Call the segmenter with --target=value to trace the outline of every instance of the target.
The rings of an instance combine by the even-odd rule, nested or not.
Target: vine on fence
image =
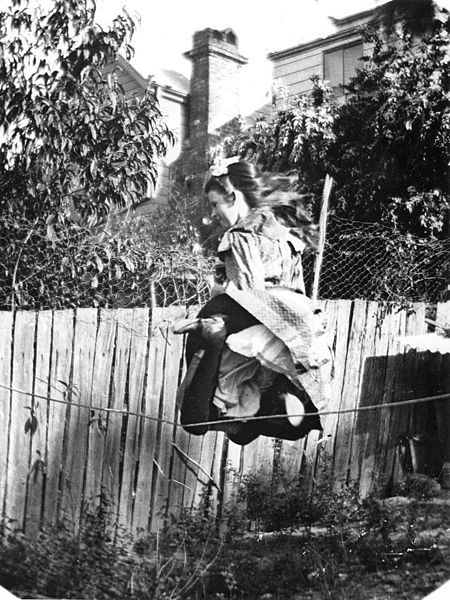
[[[1,310],[18,309],[54,309],[90,307],[115,308],[201,304],[208,298],[213,269],[214,258],[202,249],[196,236],[185,236],[182,241],[175,240],[167,233],[165,244],[163,235],[155,236],[156,218],[142,217],[116,220],[102,227],[90,228],[77,225],[52,225],[43,220],[30,221],[24,218],[3,216],[0,220],[0,306]],[[403,304],[413,301],[437,302],[443,300],[450,276],[450,240],[426,240],[400,235],[395,229],[378,224],[329,217],[319,292],[319,299],[348,299],[359,298]],[[314,267],[313,255],[305,256],[304,267],[307,289],[311,289]]]
[[[410,235],[402,235],[397,230],[378,223],[367,223],[335,217],[331,217],[328,222],[325,250],[320,283],[320,297],[330,299],[344,299],[363,298],[368,300],[393,302],[400,304],[415,301],[423,301],[433,303],[443,300],[450,278],[450,240],[423,239]]]
[[[204,302],[209,292],[209,276],[213,260],[202,254],[200,250],[183,245],[157,243],[145,235],[145,219],[139,232],[139,217],[134,222],[134,229],[131,234],[125,221],[95,229],[77,225],[51,225],[42,220],[29,221],[25,218],[3,216],[0,220],[0,306],[1,310],[18,309],[54,309],[92,307],[115,308],[122,307],[163,306]]]

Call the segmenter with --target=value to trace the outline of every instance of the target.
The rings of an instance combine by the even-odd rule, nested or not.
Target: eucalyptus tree
[[[382,220],[395,224],[400,231],[424,237],[445,237],[448,217],[449,199],[450,118],[449,69],[450,26],[448,12],[435,9],[430,13],[430,2],[422,2],[410,15],[408,2],[396,2],[402,10],[400,22],[387,19],[387,30],[367,29],[365,36],[373,51],[361,61],[358,71],[347,87],[345,104],[337,106],[326,84],[316,78],[311,95],[295,97],[284,103],[270,118],[261,119],[226,141],[227,153],[251,156],[264,169],[298,172],[301,186],[319,198],[325,174],[330,173],[336,181],[332,198],[332,210],[340,216],[375,222]]]
[[[150,85],[142,97],[126,98],[114,70],[119,53],[130,59],[133,52],[131,41],[137,21],[124,11],[114,19],[108,28],[103,28],[95,21],[96,9],[94,0],[49,0],[45,2],[10,0],[9,6],[0,12],[0,212],[20,215],[29,219],[42,218],[57,221],[77,220],[86,223],[94,223],[104,218],[113,208],[127,205],[142,199],[156,182],[158,158],[164,154],[173,137],[161,119],[160,107]]]

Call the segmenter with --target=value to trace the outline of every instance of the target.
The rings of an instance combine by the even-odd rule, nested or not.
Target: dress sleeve
[[[234,231],[229,233],[229,248],[224,254],[224,259],[226,275],[227,280],[233,282],[238,289],[265,289],[265,283],[264,268],[262,260],[258,237],[255,233],[251,232]]]

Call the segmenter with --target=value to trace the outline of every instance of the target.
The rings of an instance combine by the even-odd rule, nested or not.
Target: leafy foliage
[[[80,526],[75,528],[70,520],[61,520],[56,526],[46,526],[33,541],[5,524],[0,531],[0,559],[2,567],[0,574],[0,584],[8,589],[16,590],[28,597],[42,594],[57,598],[74,598],[148,600],[180,600],[187,597],[190,591],[197,587],[222,550],[223,542],[217,537],[214,519],[205,518],[203,502],[194,509],[185,512],[183,518],[155,534],[140,533],[134,537],[115,523],[116,511],[106,493],[102,490],[97,508],[83,510]]]
[[[262,535],[260,531],[250,533],[245,516],[227,539],[219,538],[216,519],[207,487],[198,505],[184,510],[180,518],[175,518],[158,533],[131,535],[114,525],[116,511],[102,492],[98,509],[83,512],[80,527],[75,531],[68,522],[45,528],[34,541],[4,524],[0,531],[0,584],[21,597],[45,596],[105,599],[154,600],[208,599],[213,600],[257,600],[266,596],[287,598],[317,596],[323,598],[356,599],[376,596],[381,586],[384,593],[386,581],[396,581],[389,592],[392,597],[421,597],[449,577],[448,505],[395,497],[383,500],[374,495],[362,501],[351,488],[332,493],[326,486],[317,490],[315,503],[308,505],[307,494],[294,479],[284,478],[286,497],[301,497],[303,519],[296,522],[285,519],[289,532]],[[262,472],[259,483],[254,477],[249,484],[262,490],[271,478]],[[265,503],[273,502],[272,514],[276,512],[278,495],[271,494]],[[291,532],[290,527],[301,527]]]
[[[386,31],[366,31],[365,39],[373,48],[371,54],[363,59],[360,70],[347,87],[346,103],[338,107],[334,103],[327,85],[316,79],[310,96],[294,97],[268,121],[260,120],[226,142],[227,152],[248,156],[267,170],[298,171],[302,186],[319,197],[325,173],[331,174],[336,182],[332,198],[332,208],[337,216],[373,222],[384,220],[395,225],[402,232],[424,237],[447,235],[445,224],[449,207],[448,188],[448,150],[450,142],[449,54],[449,13],[437,11],[422,40],[418,41],[408,28],[409,23],[417,24],[417,19],[411,19],[392,29],[389,38]]]
[[[48,223],[42,218],[31,221],[24,217],[0,216],[0,228],[5,232],[0,240],[0,306],[3,310],[12,308],[33,309],[92,307],[110,308],[199,303],[204,301],[209,292],[208,279],[213,262],[192,244],[154,238],[153,233],[156,221],[143,216],[130,219],[118,218],[105,225],[94,229],[74,223]]]
[[[330,170],[339,183],[335,198],[336,208],[350,217],[373,221],[383,218],[394,223],[404,232],[427,237],[442,234],[448,206],[447,176],[448,150],[450,143],[450,105],[448,91],[448,45],[450,40],[446,22],[436,19],[431,34],[419,43],[404,26],[387,45],[378,34],[369,31],[365,39],[375,45],[371,57],[365,59],[365,66],[348,85],[350,99],[340,110],[335,122],[336,139],[329,153]]]
[[[134,240],[122,216],[115,217],[121,224],[113,230],[103,225],[113,210],[137,203],[147,196],[150,188],[156,181],[158,161],[173,140],[173,135],[162,121],[159,106],[150,84],[142,97],[126,97],[115,70],[119,63],[119,51],[129,59],[134,51],[130,45],[136,24],[125,10],[105,30],[95,23],[95,2],[91,0],[51,0],[45,3],[10,0],[9,6],[0,11],[0,237],[0,276],[3,308],[65,308],[81,306],[137,306],[158,302],[158,293],[165,294],[161,301],[169,304],[194,295],[197,302],[197,260],[190,261],[183,248],[146,239]],[[133,227],[142,231],[142,220],[138,220]]]
[[[263,117],[249,127],[245,128],[238,134],[225,140],[224,144],[226,153],[230,155],[239,154],[257,163],[263,171],[297,171],[299,178],[299,185],[302,192],[318,192],[327,171],[327,157],[330,147],[335,139],[334,125],[338,110],[333,100],[330,88],[317,77],[313,77],[313,91],[308,95],[299,95],[291,99],[284,99],[281,108],[270,121]]]
[[[42,5],[21,0],[11,0],[10,6],[0,12],[0,173],[0,210],[19,213],[30,219],[43,216],[51,220],[87,220],[92,223],[105,217],[113,207],[128,205],[146,196],[149,188],[156,180],[158,157],[164,154],[173,137],[162,122],[157,100],[149,87],[142,98],[125,98],[113,68],[121,49],[129,59],[133,53],[130,43],[136,24],[124,10],[105,31],[95,23],[95,2],[91,0],[53,0]]]

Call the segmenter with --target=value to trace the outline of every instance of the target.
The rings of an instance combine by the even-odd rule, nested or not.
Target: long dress
[[[324,341],[322,322],[305,293],[302,266],[303,242],[277,220],[270,209],[251,210],[248,216],[227,231],[219,244],[218,254],[223,266],[224,282],[221,293],[214,296],[196,316],[205,324],[220,316],[225,327],[223,339],[218,343],[207,339],[204,331],[195,331],[189,334],[186,347],[187,373],[179,392],[181,425],[190,433],[202,435],[209,429],[222,429],[234,442],[245,445],[260,435],[289,439],[299,439],[313,429],[322,429],[318,415],[306,417],[297,425],[295,417],[289,419],[286,398],[298,399],[308,414],[325,408],[328,392],[321,367],[330,360],[330,352]],[[253,416],[266,416],[265,420],[244,420]],[[286,418],[274,417],[286,413]]]

